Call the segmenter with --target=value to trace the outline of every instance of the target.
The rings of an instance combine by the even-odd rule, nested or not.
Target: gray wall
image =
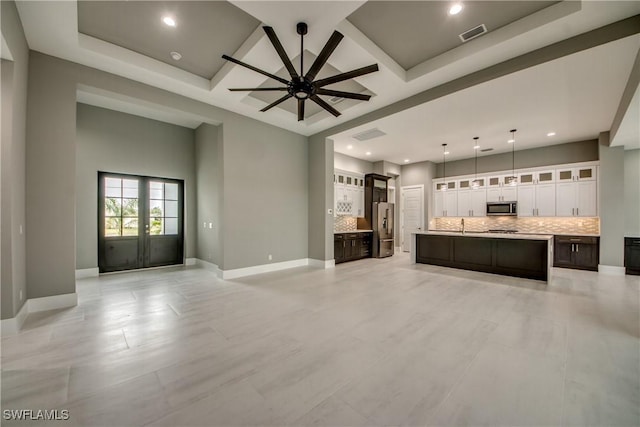
[[[308,246],[308,149],[305,137],[268,125],[237,116],[230,116],[223,124],[224,155],[223,230],[224,252],[221,262],[225,270],[257,265],[307,258]],[[267,260],[270,253],[273,260]]]
[[[515,151],[515,169],[546,166],[550,165],[581,162],[598,160],[598,139],[582,141],[517,151]],[[499,171],[510,170],[512,165],[512,153],[506,153],[491,155],[482,155],[478,154],[478,173],[482,173]],[[448,162],[446,162],[446,176],[452,176],[473,174],[475,169],[474,158]],[[443,177],[443,163],[437,163],[436,178]]]
[[[20,310],[27,297],[26,244],[26,217],[25,194],[26,189],[25,160],[29,52],[23,30],[14,1],[0,1],[1,31],[14,61],[2,61],[1,73],[2,103],[1,128],[0,179],[1,183],[0,216],[1,227],[0,240],[1,264],[0,268],[1,292],[1,319],[11,318]]]
[[[626,237],[640,237],[640,148],[633,150],[624,151],[624,198],[625,224],[624,233]]]
[[[623,267],[624,257],[625,205],[623,201],[625,196],[624,147],[608,147],[609,139],[609,132],[601,133],[599,148],[600,165],[599,170],[599,202],[600,230],[600,265]]]
[[[222,246],[221,242],[222,218],[222,202],[221,197],[223,185],[222,150],[222,127],[204,123],[197,128],[195,134],[196,154],[195,158],[197,202],[197,241],[196,258],[215,264],[220,265]],[[208,227],[211,223],[212,228]]]
[[[428,222],[432,215],[433,206],[431,206],[432,194],[432,181],[435,177],[436,167],[435,163],[427,161],[425,162],[415,163],[401,166],[401,186],[424,185],[424,193],[423,197],[424,205],[424,213],[425,217],[424,224],[428,229]],[[396,191],[400,192],[400,187]]]
[[[334,219],[333,215],[328,213],[328,209],[333,209],[333,191],[334,147],[333,140],[318,135],[309,138],[309,243],[308,248],[309,258],[323,261],[333,259],[333,235]]]
[[[196,257],[196,196],[194,130],[188,128],[84,104],[77,104],[76,159],[76,268],[80,269],[97,267],[98,230],[97,209],[98,171],[140,175],[184,180],[185,202],[184,208],[185,240],[185,258]]]
[[[365,174],[373,172],[373,164],[370,162],[352,157],[347,155],[335,152],[333,158],[333,168],[341,170]]]
[[[222,138],[224,158],[223,255],[219,265],[223,270],[267,263],[268,252],[274,254],[273,262],[307,258],[308,218],[307,214],[308,188],[306,137],[200,102],[104,72],[31,51],[27,144],[27,226],[31,231],[27,237],[28,291],[30,298],[75,292],[75,205],[77,201],[75,147],[76,117],[76,87],[80,85],[139,100],[149,106],[157,105],[164,109],[174,109],[212,124],[223,124]],[[43,221],[43,212],[47,213],[48,221]]]

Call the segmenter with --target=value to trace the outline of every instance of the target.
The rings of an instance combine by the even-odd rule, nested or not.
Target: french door
[[[98,261],[100,273],[177,264],[183,264],[184,228],[183,214],[184,206],[184,184],[182,180],[98,172]]]

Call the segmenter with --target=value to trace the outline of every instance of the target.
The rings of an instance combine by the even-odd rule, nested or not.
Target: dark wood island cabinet
[[[501,236],[489,234],[435,233],[415,233],[412,249],[415,254],[414,262],[498,274],[548,281],[550,277],[551,245],[552,236]]]

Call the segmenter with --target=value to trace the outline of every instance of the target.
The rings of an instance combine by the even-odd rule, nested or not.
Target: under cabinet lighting
[[[556,135],[556,133],[554,132],[550,132],[546,134],[548,135],[546,136],[551,137]]]
[[[410,159],[406,159],[405,158],[404,163],[409,163]]]
[[[349,150],[351,150],[353,147],[353,145],[348,145],[347,148]]]
[[[370,152],[366,152],[365,155],[369,156],[373,153]]]

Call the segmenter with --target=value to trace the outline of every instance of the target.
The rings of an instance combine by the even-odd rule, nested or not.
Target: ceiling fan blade
[[[330,38],[327,42],[318,56],[305,76],[308,80],[313,81],[318,73],[325,64],[330,56],[336,48],[344,36],[338,31],[334,31]]]
[[[318,95],[322,95],[338,97],[368,101],[371,97],[371,95],[360,94],[356,93],[340,91],[333,90],[320,88],[316,92]]]
[[[292,95],[291,94],[287,94],[260,110],[261,112],[265,112],[270,109],[274,107],[288,99],[292,97]]]
[[[330,105],[316,95],[312,95],[309,99],[310,99],[327,111],[336,117],[340,116],[341,114],[340,112],[335,109]]]
[[[369,66],[363,67],[358,69],[343,73],[314,82],[315,86],[318,88],[328,85],[357,77],[378,71],[379,69],[377,63]]]
[[[304,119],[305,99],[298,99],[298,121],[303,121]]]
[[[297,79],[299,76],[292,64],[277,36],[273,28],[268,26],[264,26],[263,28],[275,49],[292,78],[293,79]]]
[[[281,88],[230,88],[227,90],[232,91],[285,91],[287,90],[286,86]]]
[[[233,58],[226,55],[222,55],[222,58],[229,61],[247,68],[251,70],[259,73],[276,80],[288,86],[289,81],[267,72],[259,69],[243,62]]]

